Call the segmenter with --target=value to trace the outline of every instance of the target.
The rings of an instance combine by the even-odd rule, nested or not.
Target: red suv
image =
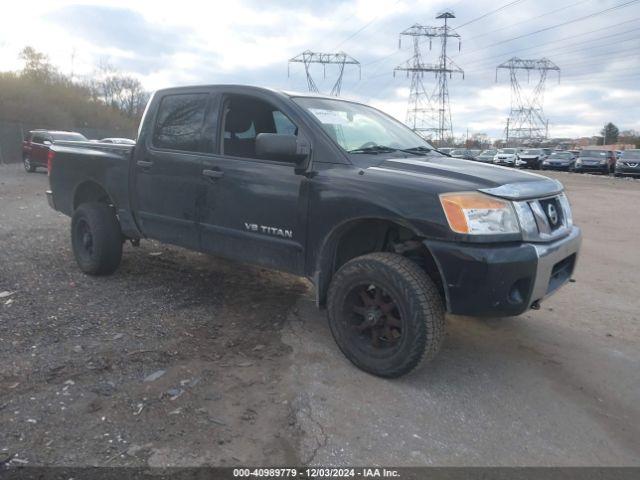
[[[59,141],[89,141],[84,135],[76,132],[41,130],[33,130],[28,133],[23,142],[23,161],[24,167],[27,172],[34,172],[37,167],[42,167],[47,168],[49,146]]]

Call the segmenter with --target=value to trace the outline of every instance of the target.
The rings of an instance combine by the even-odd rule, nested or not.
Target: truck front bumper
[[[484,244],[480,245],[444,242],[427,240],[423,242],[433,256],[441,275],[448,311],[453,314],[477,316],[508,316],[520,314],[555,292],[570,279],[575,267],[581,242],[581,230],[574,226],[569,234],[563,238],[549,243],[514,243],[499,245]]]

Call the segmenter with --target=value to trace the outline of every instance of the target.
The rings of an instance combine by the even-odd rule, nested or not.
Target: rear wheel
[[[35,172],[36,168],[31,162],[28,156],[25,156],[23,159],[23,165],[26,172],[31,173]]]
[[[330,286],[328,297],[328,314],[331,331],[340,349],[350,361],[363,370],[378,376],[391,378],[401,376],[416,368],[422,361],[432,359],[439,350],[443,340],[445,315],[443,303],[437,287],[421,268],[409,259],[393,253],[373,253],[356,258],[345,264],[336,274]]]
[[[72,245],[75,258],[81,270],[85,273],[92,275],[105,275],[113,273],[117,268],[121,260],[123,239],[119,223],[112,207],[101,203],[87,203],[79,206],[73,214],[71,226]]]

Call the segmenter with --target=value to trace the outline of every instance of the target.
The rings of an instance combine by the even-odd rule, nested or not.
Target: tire
[[[121,260],[123,239],[119,223],[112,207],[102,203],[86,203],[79,206],[72,216],[71,231],[72,248],[78,265],[83,272],[90,275],[107,275],[113,273],[119,265]]]
[[[31,173],[35,172],[36,168],[31,162],[29,158],[25,156],[24,158],[23,156],[23,165],[26,172]]]
[[[329,288],[327,308],[330,328],[337,345],[348,359],[359,368],[376,376],[394,378],[407,374],[424,361],[432,359],[438,352],[444,339],[445,323],[445,311],[441,296],[435,284],[419,266],[407,258],[391,253],[372,253],[351,260],[341,267],[334,277]]]

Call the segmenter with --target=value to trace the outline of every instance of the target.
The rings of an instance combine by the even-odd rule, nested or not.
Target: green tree
[[[600,132],[603,138],[603,144],[613,144],[618,142],[619,133],[619,129],[613,123],[609,122],[604,127]]]

